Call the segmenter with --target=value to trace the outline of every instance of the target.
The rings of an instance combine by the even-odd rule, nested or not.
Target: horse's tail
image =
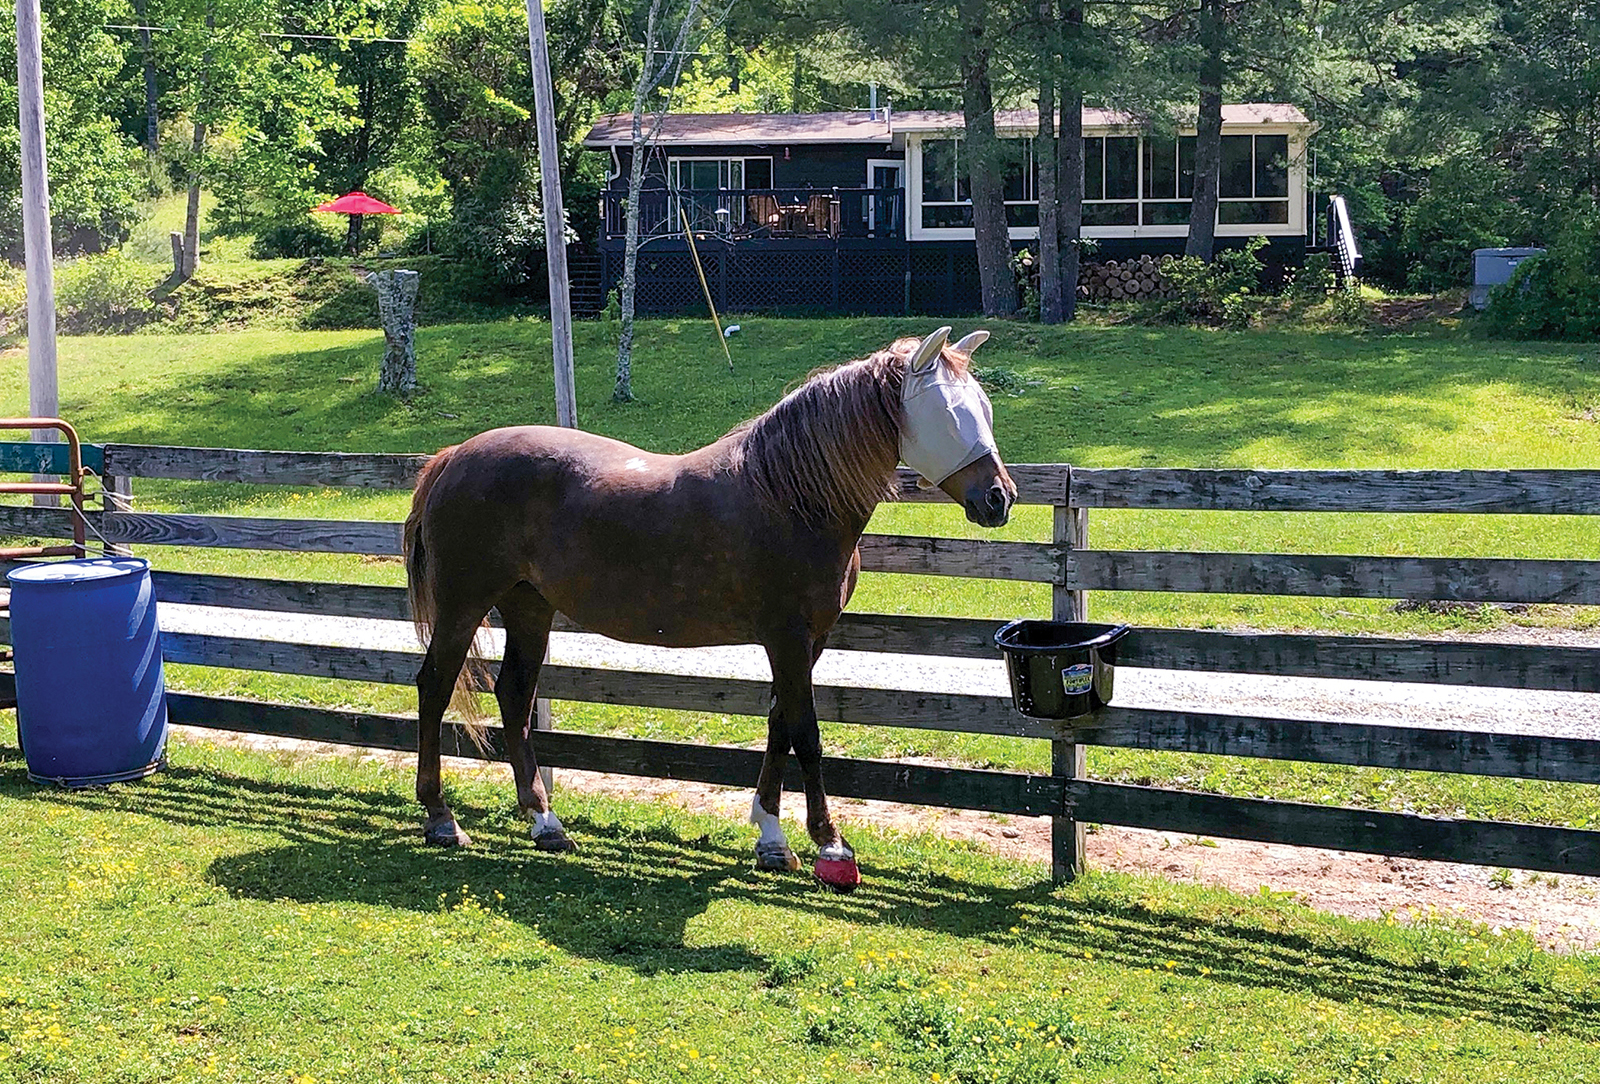
[[[437,613],[435,593],[436,573],[423,540],[426,499],[455,446],[443,448],[425,464],[417,478],[410,511],[404,523],[402,535],[402,552],[407,575],[409,600],[418,638],[424,647],[429,646]],[[490,668],[475,647],[457,677],[451,705],[464,720],[470,737],[481,749],[485,748],[485,715],[476,696],[477,689],[487,687]]]

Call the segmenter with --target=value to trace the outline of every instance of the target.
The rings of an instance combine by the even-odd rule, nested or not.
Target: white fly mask
[[[903,462],[935,486],[984,455],[998,452],[992,428],[992,407],[982,388],[970,374],[958,376],[942,361],[942,351],[951,329],[944,326],[924,340],[908,362],[902,390],[903,423],[900,441],[900,455]],[[968,354],[989,337],[987,331],[975,331],[955,346],[956,351]]]

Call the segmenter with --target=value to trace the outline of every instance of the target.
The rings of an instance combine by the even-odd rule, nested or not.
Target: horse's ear
[[[929,371],[938,363],[944,346],[952,329],[948,326],[943,326],[925,338],[908,360],[907,369],[909,373],[921,373]]]
[[[954,347],[955,352],[963,355],[969,356],[991,336],[987,330],[978,329],[970,333],[959,341]]]

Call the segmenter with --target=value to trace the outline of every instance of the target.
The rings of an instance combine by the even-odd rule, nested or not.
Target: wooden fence
[[[1600,783],[1600,740],[1110,706],[1072,729],[1022,717],[1005,697],[819,685],[816,709],[823,720],[1035,738],[1053,743],[1049,776],[827,757],[824,776],[835,795],[1054,818],[1054,874],[1065,879],[1083,868],[1083,824],[1100,823],[1427,859],[1600,875],[1600,832],[1231,797],[1085,779],[1084,748],[1094,745],[1570,782]],[[860,544],[865,571],[1048,582],[1056,619],[1083,618],[1086,592],[1120,590],[1600,604],[1600,561],[1121,551],[1091,548],[1087,515],[1094,508],[1481,514],[1600,515],[1600,471],[1284,471],[1073,468],[1052,464],[1013,466],[1022,503],[1054,506],[1053,541],[1041,543],[869,535]],[[400,524],[135,512],[128,503],[130,477],[406,490],[426,457],[106,445],[91,454],[103,458],[104,507],[89,517],[107,543],[390,555],[400,552]],[[1139,627],[1119,646],[1119,663],[1137,667],[1600,693],[1600,648]],[[170,633],[162,637],[167,662],[410,686],[419,661],[416,653],[292,644],[221,635]],[[157,571],[153,583],[162,602],[397,620],[410,617],[401,588]],[[551,664],[544,669],[540,692],[552,699],[763,716],[769,702],[766,682]],[[540,762],[555,767],[752,786],[761,751],[553,732],[538,738]],[[415,749],[414,720],[174,692],[169,707],[175,723],[399,750]],[[848,613],[829,640],[831,649],[993,659],[993,620]],[[59,537],[70,533],[66,510],[0,505],[0,535]],[[899,488],[906,501],[946,500],[902,470]],[[446,752],[480,756],[459,730],[447,727]],[[578,631],[558,616],[557,631]]]

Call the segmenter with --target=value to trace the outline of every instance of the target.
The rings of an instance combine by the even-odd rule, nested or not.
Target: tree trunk
[[[699,16],[700,0],[690,0],[678,29],[673,50],[658,69],[651,66],[657,39],[658,21],[664,0],[653,0],[648,15],[640,77],[635,87],[632,121],[631,157],[625,233],[624,270],[620,299],[621,321],[613,402],[633,401],[631,386],[631,350],[633,342],[639,237],[639,214],[647,147],[658,131],[672,100],[669,92],[656,114],[650,135],[646,137],[643,130],[644,107],[648,95],[670,76],[674,86],[681,72],[682,59],[689,35]]]
[[[179,276],[180,281],[187,281],[196,273],[199,261],[198,244],[201,186],[203,176],[202,164],[206,146],[207,128],[205,120],[205,98],[211,54],[208,46],[202,54],[201,69],[198,79],[195,110],[196,114],[189,167],[189,184],[185,223],[183,260]],[[208,5],[205,21],[208,38],[215,32],[215,11]]]
[[[151,35],[148,27],[147,0],[136,0],[135,7],[138,24],[142,28],[138,31],[142,57],[142,62],[145,91],[146,123],[146,137],[145,144],[147,152],[152,155],[159,153],[159,101],[157,77]]]
[[[414,315],[420,280],[419,272],[408,270],[392,270],[365,274],[365,280],[378,294],[380,318],[385,338],[385,351],[381,367],[378,388],[379,392],[409,396],[416,388],[416,365],[414,335],[415,322]]]
[[[194,276],[198,267],[198,240],[202,175],[201,162],[206,143],[206,125],[204,121],[195,121],[188,181],[189,182],[184,234],[184,246],[180,280],[186,281]]]
[[[1081,240],[1084,187],[1084,169],[1082,113],[1084,80],[1079,46],[1082,38],[1083,0],[1069,0],[1063,14],[1064,44],[1060,101],[1061,117],[1058,147],[1058,226],[1062,307],[1062,320],[1068,322],[1075,320],[1081,264]]]
[[[986,316],[1009,317],[1017,311],[1017,289],[1011,265],[1011,248],[1003,198],[1003,162],[995,125],[989,51],[985,30],[987,5],[980,0],[961,0],[960,13],[963,25],[960,65],[963,83],[964,149],[971,201],[983,310]]]
[[[639,237],[639,218],[646,150],[642,120],[644,94],[636,93],[633,117],[629,185],[626,213],[624,267],[620,301],[621,319],[613,402],[630,402],[634,399],[631,388],[631,350],[633,342]]]
[[[1218,0],[1201,0],[1199,31],[1203,53],[1199,75],[1199,111],[1197,129],[1194,188],[1185,254],[1198,257],[1208,263],[1213,260],[1219,191],[1223,64],[1223,30]]]
[[[1063,319],[1059,225],[1060,217],[1056,128],[1056,70],[1054,12],[1054,0],[1039,0],[1040,57],[1039,121],[1034,146],[1034,158],[1038,167],[1039,247],[1038,253],[1040,310],[1039,317],[1044,324],[1057,324]]]

